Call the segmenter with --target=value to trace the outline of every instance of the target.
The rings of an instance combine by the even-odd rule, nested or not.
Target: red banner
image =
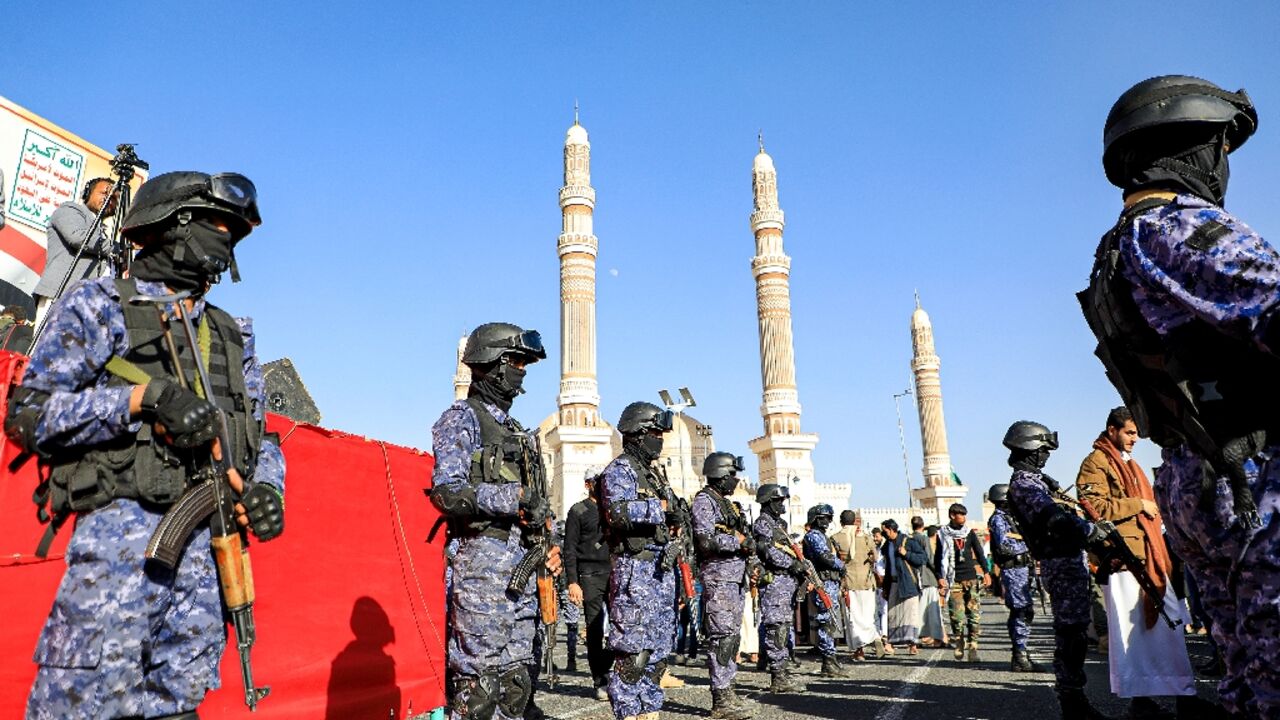
[[[231,636],[222,663],[222,688],[210,693],[200,712],[201,718],[305,718],[386,720],[424,712],[444,704],[445,638],[442,532],[433,546],[424,540],[437,515],[421,491],[429,482],[433,459],[425,452],[295,423],[287,418],[270,416],[269,429],[280,434],[287,463],[286,531],[277,541],[252,544],[258,640],[253,652],[255,682],[273,689],[252,716],[244,706],[237,651]],[[36,485],[35,462],[28,462],[15,474],[7,470],[15,449],[6,442],[0,474],[0,504],[6,520],[0,524],[0,676],[0,718],[21,717],[36,668],[30,659],[63,571],[62,552],[72,531],[69,522],[46,561],[32,556],[44,527],[37,522],[30,494]]]

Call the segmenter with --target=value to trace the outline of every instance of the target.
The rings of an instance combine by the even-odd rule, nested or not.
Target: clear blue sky
[[[258,3],[48,3],[17,0],[1,9],[0,94],[106,148],[132,141],[155,170],[236,170],[255,179],[265,223],[240,249],[243,284],[218,286],[213,297],[230,311],[255,316],[262,358],[292,357],[330,426],[426,449],[431,423],[451,398],[455,346],[463,330],[498,318],[541,329],[549,348],[558,348],[558,206],[562,144],[576,97],[591,138],[593,182],[597,190],[599,370],[605,417],[665,386],[689,385],[721,448],[747,455],[746,442],[760,433],[760,384],[749,227],[751,163],[760,127],[777,165],[792,275],[795,344],[804,429],[822,435],[814,457],[819,480],[851,482],[858,505],[901,505],[906,493],[892,397],[909,383],[911,297],[917,288],[935,323],[952,460],[976,505],[984,488],[1009,476],[999,438],[1011,420],[1034,417],[1061,431],[1063,446],[1048,471],[1069,481],[1117,397],[1105,380],[1074,298],[1087,276],[1097,238],[1113,221],[1120,199],[1099,168],[1101,124],[1118,93],[1151,74],[1188,73],[1249,90],[1261,112],[1260,132],[1234,157],[1228,205],[1265,236],[1280,234],[1279,6],[1269,2],[1231,3],[1226,13],[1202,3]],[[534,367],[515,414],[533,425],[554,410],[559,358]],[[921,456],[914,407],[904,407],[912,479],[919,483]],[[1148,467],[1158,460],[1148,443],[1138,456]]]

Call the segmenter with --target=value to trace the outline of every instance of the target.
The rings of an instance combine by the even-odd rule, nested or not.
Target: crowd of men
[[[1104,125],[1104,170],[1124,195],[1124,211],[1100,244],[1081,308],[1099,341],[1097,353],[1126,405],[1111,412],[1069,495],[1044,469],[1059,437],[1041,422],[1016,421],[1003,437],[1013,475],[988,493],[999,509],[989,521],[991,550],[1009,613],[1012,670],[1037,671],[1026,649],[1037,577],[1053,603],[1055,689],[1064,718],[1102,718],[1086,697],[1083,667],[1096,591],[1103,599],[1111,688],[1139,718],[1164,712],[1154,697],[1175,696],[1180,715],[1280,718],[1280,469],[1272,400],[1280,370],[1280,255],[1224,208],[1230,154],[1255,132],[1258,116],[1247,95],[1182,75],[1143,80],[1119,98]],[[949,642],[957,660],[976,660],[982,595],[994,583],[985,548],[959,504],[934,532],[915,521],[908,532],[890,519],[867,535],[854,514],[841,513],[841,530],[827,535],[835,511],[827,504],[810,508],[803,534],[787,525],[787,488],[766,482],[756,490],[761,514],[750,522],[732,501],[742,458],[713,452],[702,469],[707,484],[689,504],[673,493],[658,458],[673,416],[649,402],[630,403],[617,422],[624,451],[588,483],[588,498],[568,511],[564,546],[550,541],[554,526],[537,439],[510,414],[529,365],[547,357],[538,333],[508,323],[488,323],[471,333],[462,358],[474,374],[468,397],[451,405],[433,426],[434,471],[428,495],[447,523],[448,705],[453,718],[537,718],[536,690],[554,627],[552,578],[566,572],[567,596],[585,619],[589,668],[597,690],[620,720],[657,719],[682,615],[701,604],[714,717],[743,720],[756,709],[733,690],[747,622],[758,628],[758,654],[774,693],[800,692],[793,653],[799,616],[812,626],[822,677],[854,681],[836,649],[841,634],[853,660]],[[208,688],[217,686],[226,612],[239,619],[223,561],[237,556],[241,532],[269,541],[283,532],[284,459],[277,439],[264,432],[263,382],[250,323],[219,310],[205,297],[227,270],[236,279],[234,249],[260,222],[253,183],[239,174],[163,173],[144,183],[119,228],[134,253],[127,277],[93,277],[104,242],[87,231],[117,201],[107,180],[90,181],[80,203],[60,207],[50,226],[49,262],[55,267],[37,289],[47,321],[5,417],[5,433],[43,466],[38,499],[53,531],[75,515],[64,578],[34,655],[39,668],[27,707],[27,718],[194,718]],[[1175,555],[1193,580],[1223,665],[1219,709],[1198,702],[1170,574]],[[231,527],[198,524],[165,561],[148,542],[180,499],[211,481],[232,494],[212,512]],[[1129,454],[1140,435],[1163,447],[1154,485]],[[191,331],[183,350],[168,329],[177,318]],[[245,664],[246,703],[261,699]],[[690,619],[682,655],[699,632]],[[253,639],[236,624],[241,653]]]

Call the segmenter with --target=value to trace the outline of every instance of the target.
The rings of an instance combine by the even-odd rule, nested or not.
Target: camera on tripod
[[[117,148],[117,153],[110,162],[111,167],[115,174],[123,179],[126,183],[132,180],[136,168],[149,171],[149,164],[138,157],[133,144],[119,144]]]

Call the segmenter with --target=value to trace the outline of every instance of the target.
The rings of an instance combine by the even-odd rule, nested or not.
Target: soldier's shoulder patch
[[[1197,228],[1186,240],[1187,245],[1199,251],[1207,251],[1216,245],[1225,237],[1233,231],[1226,225],[1215,220],[1207,220]]]

